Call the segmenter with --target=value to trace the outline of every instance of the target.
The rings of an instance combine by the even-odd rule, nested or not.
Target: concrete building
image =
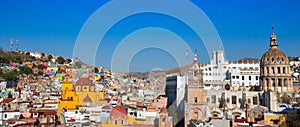
[[[166,82],[166,92],[165,92],[168,99],[167,107],[171,106],[173,104],[179,109],[182,111],[183,111],[184,105],[185,87],[186,86],[188,77],[186,76],[171,75],[167,75]]]

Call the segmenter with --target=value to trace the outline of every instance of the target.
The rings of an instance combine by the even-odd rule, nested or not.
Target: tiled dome
[[[288,63],[289,61],[286,55],[281,50],[276,47],[277,48],[271,48],[263,55],[261,59],[261,63],[262,65],[275,64],[290,64]]]

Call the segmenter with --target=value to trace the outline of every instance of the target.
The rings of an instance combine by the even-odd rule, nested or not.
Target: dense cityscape
[[[247,58],[230,62],[224,58],[223,50],[213,51],[210,63],[206,64],[199,63],[196,50],[194,54],[193,63],[166,71],[155,71],[143,73],[131,72],[118,73],[102,67],[96,67],[88,65],[78,59],[71,59],[51,54],[46,54],[39,52],[25,52],[11,49],[7,51],[1,49],[0,54],[1,69],[0,73],[1,81],[0,85],[1,91],[0,96],[1,125],[9,127],[30,126],[66,126],[79,127],[86,126],[97,127],[101,126],[106,127],[170,127],[174,126],[197,127],[239,127],[252,126],[261,127],[266,126],[270,127],[279,126],[295,127],[300,125],[299,117],[300,91],[300,57],[288,57],[279,48],[276,35],[273,30],[270,37],[270,42],[266,42],[270,47],[260,59]]]
[[[233,0],[219,1],[201,0],[72,0],[1,0],[0,5],[0,127],[300,127],[300,54],[299,50],[300,32],[300,0],[283,1],[265,0],[253,0],[249,1]]]

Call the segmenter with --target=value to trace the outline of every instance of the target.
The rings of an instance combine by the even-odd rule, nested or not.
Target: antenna
[[[19,40],[16,40],[16,51],[20,51],[18,50],[19,46],[18,48],[19,44]]]
[[[10,52],[12,52],[13,44],[14,39],[12,37],[10,40]]]

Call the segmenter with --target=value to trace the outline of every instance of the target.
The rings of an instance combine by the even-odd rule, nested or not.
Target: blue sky
[[[246,57],[256,58],[260,58],[268,48],[270,34],[272,25],[275,25],[275,30],[280,48],[289,56],[300,56],[299,48],[300,44],[300,23],[300,7],[299,9],[300,2],[296,0],[285,1],[277,0],[255,0],[251,1],[231,0],[222,1],[210,0],[191,0],[196,5],[208,16],[218,32],[223,43],[227,58],[231,61]],[[20,49],[24,51],[37,51],[55,54],[59,56],[72,57],[73,49],[77,36],[87,19],[99,8],[109,1],[103,0],[90,0],[86,1],[72,0],[42,0],[38,1],[32,0],[2,0],[0,3],[0,46],[6,50],[9,50],[9,40],[12,38],[20,40]],[[179,35],[194,41],[189,42],[188,45],[193,49],[198,49],[199,61],[203,63],[207,63],[209,59],[208,54],[204,46],[191,30],[185,27],[185,25],[167,16],[152,14],[146,14],[142,15],[138,15],[127,18],[121,21],[112,28],[106,36],[100,46],[97,52],[96,65],[110,68],[110,62],[112,53],[118,44],[129,32],[133,27],[140,28],[144,26],[153,26],[167,28],[176,30],[180,29]],[[130,65],[130,71],[148,71],[155,68],[161,68],[167,70],[172,68],[178,66],[174,58],[166,52],[158,49],[153,48],[144,50],[135,55]],[[172,6],[171,2],[169,5],[164,6]],[[189,62],[193,61],[190,57]],[[189,16],[194,14],[185,14]]]

